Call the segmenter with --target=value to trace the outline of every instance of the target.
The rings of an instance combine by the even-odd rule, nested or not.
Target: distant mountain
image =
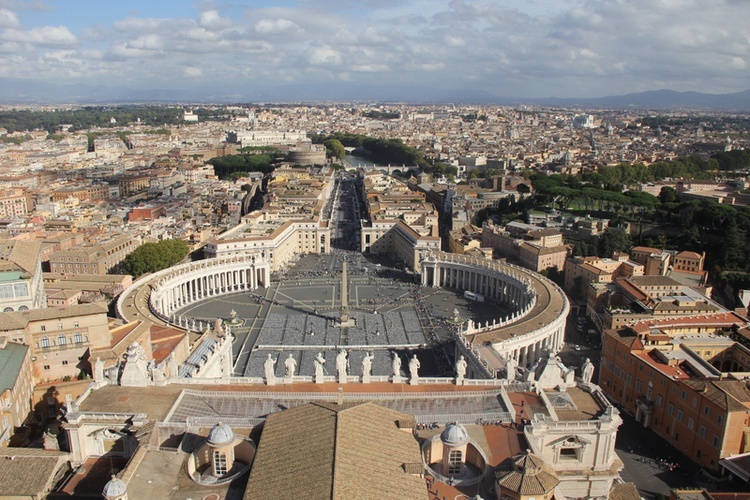
[[[735,93],[723,94],[710,94],[695,92],[678,92],[670,90],[656,90],[624,95],[593,98],[553,98],[533,99],[526,101],[539,105],[547,106],[626,109],[630,108],[647,109],[689,109],[700,110],[704,109],[723,110],[750,111],[750,90]]]
[[[219,89],[215,86],[206,86],[187,89],[133,89],[114,86],[75,84],[56,85],[10,78],[0,78],[0,103],[12,104],[97,103],[214,103],[259,102],[401,102],[431,104],[438,103],[455,103],[511,105],[528,104],[544,106],[594,108],[672,110],[677,109],[750,111],[750,90],[727,94],[712,94],[666,90],[651,91],[624,95],[589,98],[522,98],[500,97],[484,91],[461,89],[451,90],[419,85],[365,85],[340,82],[325,84],[291,84],[268,88],[239,87]]]

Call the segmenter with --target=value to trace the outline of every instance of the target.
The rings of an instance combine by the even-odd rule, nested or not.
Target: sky
[[[750,88],[750,0],[253,0],[249,1],[129,0],[0,0],[0,77],[52,84],[81,84],[144,89],[210,89],[229,92],[265,89],[291,84],[403,85],[481,91],[502,97],[595,97],[661,89],[715,93],[737,92]]]

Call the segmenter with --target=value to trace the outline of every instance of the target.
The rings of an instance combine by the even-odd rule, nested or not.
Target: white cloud
[[[193,78],[199,77],[203,75],[203,71],[199,68],[195,67],[186,67],[183,72],[184,77]]]
[[[210,29],[217,30],[224,29],[232,26],[232,20],[227,18],[222,18],[217,10],[208,10],[201,13],[198,19],[198,24],[203,27]]]
[[[343,59],[340,52],[330,47],[317,47],[310,50],[309,59],[310,64],[317,66],[338,66],[342,64]]]
[[[267,35],[275,35],[287,33],[292,33],[298,31],[300,28],[295,23],[288,19],[278,18],[280,19],[263,19],[255,23],[254,28],[256,33]]]
[[[16,28],[21,27],[17,17],[15,13],[7,9],[0,8],[0,28]]]
[[[92,81],[101,75],[127,82],[136,77],[178,86],[196,70],[217,77],[217,85],[273,85],[280,81],[317,82],[345,78],[355,83],[417,82],[427,73],[443,87],[462,88],[470,77],[474,86],[501,95],[610,95],[615,88],[626,91],[660,87],[708,91],[742,90],[750,85],[750,37],[746,34],[745,21],[750,15],[750,2],[730,0],[479,0],[364,0],[355,3],[342,0],[308,0],[267,7],[201,2],[183,14],[168,18],[148,17],[148,7],[142,7],[144,18],[133,15],[104,26],[100,19],[72,32],[72,26],[23,26],[16,14],[24,3],[0,0],[0,54],[4,72],[40,75],[54,79],[70,76],[75,60]]]
[[[0,36],[3,40],[20,42],[33,45],[53,47],[74,47],[77,43],[77,39],[66,27],[60,26],[55,27],[51,26],[44,26],[30,30],[10,29],[4,30]]]

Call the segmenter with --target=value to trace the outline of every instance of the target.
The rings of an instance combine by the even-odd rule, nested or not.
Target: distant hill
[[[649,109],[691,109],[700,110],[704,109],[723,110],[750,111],[750,90],[735,93],[723,94],[710,94],[695,92],[678,92],[670,90],[656,90],[624,95],[593,98],[553,98],[534,99],[527,101],[538,105],[551,106],[597,108],[607,108],[626,109],[630,108]]]
[[[666,90],[649,91],[624,95],[588,98],[525,98],[499,97],[488,92],[464,89],[451,90],[419,85],[365,85],[345,83],[315,84],[291,84],[268,88],[236,87],[222,89],[212,86],[187,89],[148,89],[140,90],[114,86],[71,84],[56,85],[10,78],[0,78],[0,103],[11,104],[51,103],[213,103],[256,102],[395,102],[432,104],[439,103],[459,103],[512,105],[529,104],[543,106],[593,108],[671,110],[677,109],[750,111],[750,90],[727,94],[712,94]]]

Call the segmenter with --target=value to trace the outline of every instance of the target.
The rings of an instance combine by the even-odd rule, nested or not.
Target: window
[[[49,340],[46,336],[40,339],[42,348],[48,348],[50,347]]]
[[[710,416],[710,408],[707,406],[705,406],[703,410],[704,415],[709,416]]]
[[[63,365],[68,365],[68,360],[64,360],[60,363]]]
[[[74,335],[74,342],[75,344],[79,344],[82,343],[82,337],[80,332],[76,332]]]
[[[578,459],[577,449],[575,448],[561,448],[560,451],[560,459],[563,460],[573,460],[577,461]]]
[[[686,396],[687,396],[685,391],[682,391],[681,394],[681,398],[683,401],[686,400]]]
[[[717,418],[717,423],[722,424],[723,420],[723,415],[718,415]]]
[[[62,330],[63,329],[63,325],[62,323],[58,323],[58,330]]]
[[[676,417],[678,421],[682,422],[683,418],[684,415],[682,410],[680,408],[677,413],[677,417]]]
[[[45,325],[41,325],[40,327],[40,331],[44,332],[46,331],[46,327]]]
[[[50,365],[43,365],[43,369],[46,370],[50,370]]]
[[[673,413],[674,407],[672,403],[671,402],[668,406],[667,411],[668,414],[672,415]]]
[[[694,420],[691,416],[688,420],[688,428],[693,431],[695,422]]]
[[[719,440],[718,436],[714,435],[714,436],[712,440],[712,444],[714,447],[718,447],[719,445]]]
[[[65,346],[66,344],[66,337],[62,334],[58,336],[58,345],[61,346]]]
[[[216,476],[224,476],[227,472],[227,465],[226,454],[222,451],[216,449],[213,453],[214,471]]]
[[[705,438],[706,434],[706,430],[705,426],[701,425],[699,428],[698,435],[703,438]]]
[[[691,402],[691,406],[694,408],[698,407],[697,406],[697,398],[693,397]]]
[[[661,395],[659,393],[657,396],[656,402],[659,407],[661,407],[663,403],[663,399]]]
[[[462,450],[454,450],[449,453],[448,474],[460,474],[461,470],[462,456]]]
[[[79,327],[79,322],[77,321],[74,322],[74,327],[77,328]]]

